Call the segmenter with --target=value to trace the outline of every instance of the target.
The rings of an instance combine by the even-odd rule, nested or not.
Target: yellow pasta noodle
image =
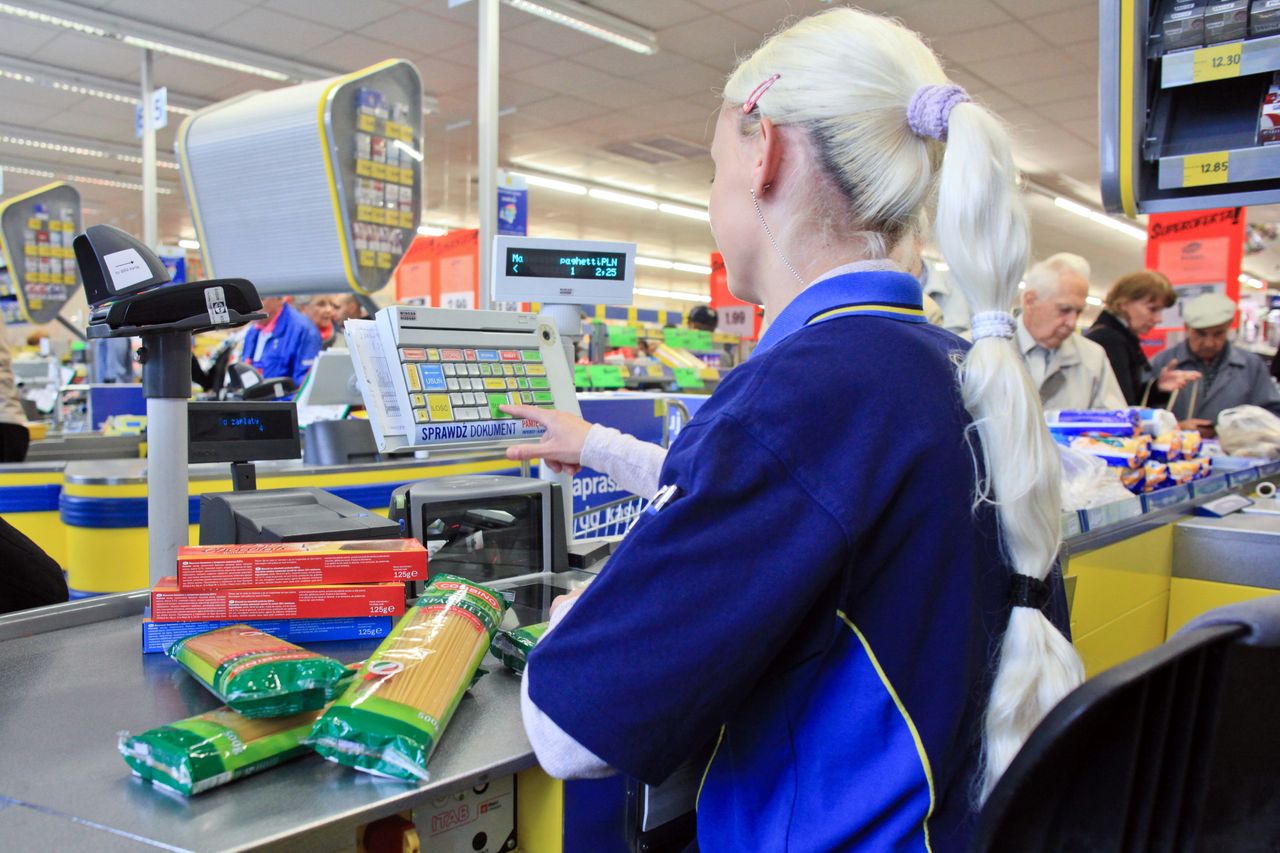
[[[482,586],[451,575],[433,577],[423,595],[359,671],[349,688],[318,720],[307,742],[325,758],[372,773],[411,781],[428,779],[426,764],[485,653],[507,607],[501,596]]]

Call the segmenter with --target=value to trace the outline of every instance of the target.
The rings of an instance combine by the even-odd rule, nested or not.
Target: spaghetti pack
[[[318,709],[335,696],[347,671],[343,664],[242,624],[218,629],[177,641],[169,648],[168,654],[231,708],[249,718],[280,717]]]
[[[550,622],[543,622],[507,631],[499,631],[492,643],[494,656],[507,667],[518,674],[523,674],[529,654],[549,627]]]
[[[124,733],[119,738],[119,750],[134,774],[158,787],[190,796],[291,760],[309,752],[302,743],[321,711],[317,709],[285,717],[251,720],[228,707],[218,709],[135,735]]]
[[[411,781],[427,780],[426,765],[462,696],[467,689],[501,621],[507,606],[502,597],[485,587],[449,574],[435,575],[422,596],[362,667],[346,691],[319,719],[306,743],[327,759],[374,774]]]
[[[186,546],[178,549],[177,586],[185,592],[256,587],[397,582],[425,580],[427,576],[427,550],[414,539],[389,539],[235,545]]]

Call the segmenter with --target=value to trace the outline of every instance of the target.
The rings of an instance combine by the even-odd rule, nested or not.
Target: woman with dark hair
[[[1167,277],[1155,270],[1143,270],[1123,276],[1112,286],[1105,299],[1105,307],[1085,336],[1104,348],[1128,405],[1158,405],[1167,400],[1168,394],[1199,378],[1196,372],[1176,370],[1172,363],[1157,376],[1142,349],[1141,338],[1155,328],[1163,310],[1176,304],[1177,296]]]

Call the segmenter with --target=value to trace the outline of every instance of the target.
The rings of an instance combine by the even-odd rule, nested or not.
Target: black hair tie
[[[1010,604],[1014,607],[1026,607],[1043,611],[1050,600],[1050,587],[1042,580],[1026,575],[1016,573],[1011,577],[1010,588]]]

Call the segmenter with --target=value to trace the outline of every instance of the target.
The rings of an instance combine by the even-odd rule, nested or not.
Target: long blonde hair
[[[935,236],[950,273],[975,313],[1009,310],[1028,259],[1029,235],[1007,134],[997,119],[978,103],[960,103],[950,112],[946,144],[919,136],[908,126],[907,107],[919,87],[949,83],[936,57],[914,32],[889,19],[846,8],[834,8],[805,19],[773,36],[736,68],[724,88],[727,103],[743,103],[761,80],[780,75],[760,98],[757,112],[780,124],[806,128],[827,173],[848,204],[843,227],[852,235],[879,234],[890,248],[911,235],[923,209],[936,202]],[[981,443],[981,478],[974,502],[994,504],[1004,550],[1014,572],[1044,581],[1055,564],[1060,545],[1059,457],[1045,426],[1037,393],[1013,341],[991,336],[977,340],[957,365],[959,389]],[[984,726],[983,770],[978,798],[983,801],[1034,727],[1061,698],[1083,680],[1083,665],[1071,644],[1037,608],[1014,607],[1003,637]]]

